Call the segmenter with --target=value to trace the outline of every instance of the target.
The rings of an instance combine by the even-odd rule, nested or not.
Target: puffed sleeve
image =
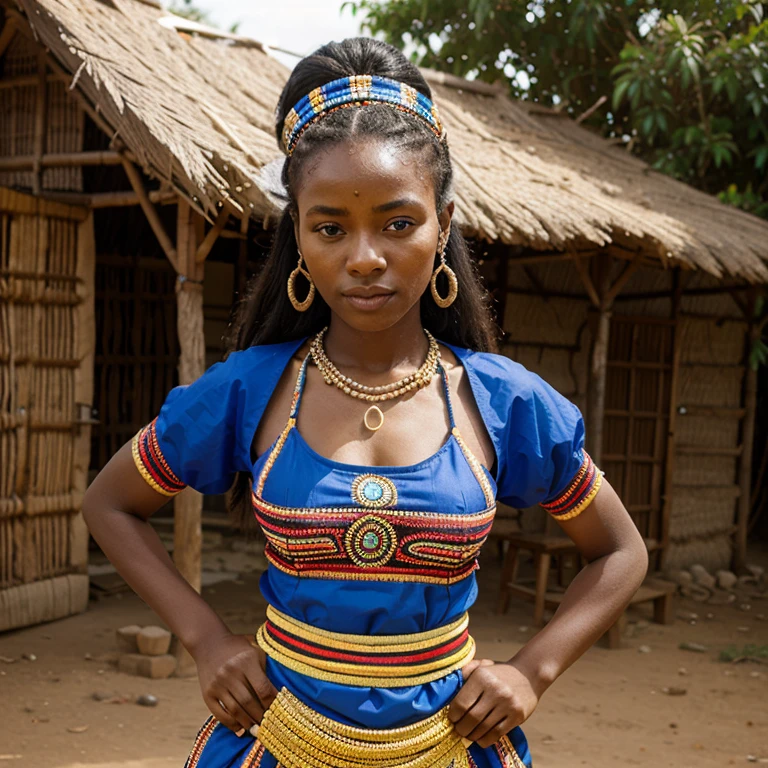
[[[537,375],[517,365],[514,371],[508,412],[504,414],[505,429],[500,448],[504,455],[499,458],[498,497],[499,501],[521,509],[538,504],[559,520],[571,519],[581,513],[592,501],[600,488],[602,475],[584,448],[584,422],[578,407],[561,395]]]
[[[233,483],[236,472],[247,468],[243,463],[238,438],[238,422],[242,397],[242,380],[237,374],[237,352],[223,362],[214,364],[198,379],[190,385],[176,387],[170,391],[157,417],[137,433],[132,442],[133,457],[139,471],[150,486],[163,495],[174,496],[188,485],[205,494],[218,494],[227,491]]]

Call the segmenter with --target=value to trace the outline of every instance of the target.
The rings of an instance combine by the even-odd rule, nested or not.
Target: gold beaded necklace
[[[440,360],[439,346],[433,336],[425,328],[424,330],[429,342],[428,354],[424,362],[417,371],[395,382],[385,385],[372,387],[361,384],[341,373],[326,355],[323,343],[324,336],[328,329],[327,325],[314,338],[310,347],[310,353],[323,378],[328,385],[334,385],[348,395],[366,401],[374,403],[393,399],[415,389],[420,389],[428,385],[439,368]],[[372,431],[380,429],[384,422],[384,414],[377,405],[372,405],[366,412],[364,418],[365,426]],[[378,415],[378,422],[374,427],[369,423],[372,415]]]

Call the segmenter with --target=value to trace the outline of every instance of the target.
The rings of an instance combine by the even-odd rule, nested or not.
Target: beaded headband
[[[312,124],[321,118],[341,108],[361,106],[377,103],[383,103],[418,117],[425,121],[438,138],[443,138],[443,127],[436,105],[426,96],[407,84],[386,77],[365,75],[355,75],[335,80],[315,89],[298,101],[285,118],[282,136],[284,152],[290,156],[303,132]]]

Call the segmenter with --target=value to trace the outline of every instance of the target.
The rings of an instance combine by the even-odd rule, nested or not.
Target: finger
[[[502,737],[507,734],[520,723],[518,715],[510,715],[503,720],[492,729],[482,738],[477,742],[480,747],[485,748],[492,746],[498,742]]]
[[[465,682],[476,669],[481,666],[489,666],[494,664],[493,660],[485,659],[474,659],[469,662],[463,667],[461,669],[462,676]]]
[[[494,703],[491,697],[486,695],[479,698],[476,702],[459,720],[454,723],[454,728],[462,737],[466,737],[475,740],[471,735],[485,719],[494,707]]]
[[[468,734],[467,738],[474,742],[478,742],[488,734],[501,722],[506,719],[505,713],[499,711],[498,708],[492,708],[486,715],[476,726],[473,731]]]
[[[266,675],[265,671],[266,663],[266,656],[262,649],[258,648],[256,656],[251,658],[245,669],[245,676],[248,684],[261,704],[265,711],[272,703],[277,695],[277,691]]]
[[[480,662],[473,670],[451,702],[448,713],[449,719],[455,723],[474,705],[483,693],[484,685],[483,681],[477,676],[477,670],[488,665]]]
[[[247,681],[247,680],[233,682],[230,687],[230,692],[233,697],[249,717],[250,721],[248,727],[249,728],[255,723],[260,723],[263,715],[263,709],[258,698],[255,695]]]
[[[223,725],[231,730],[235,731],[239,727],[235,720],[223,706],[215,694],[204,696],[205,703],[212,715]]]
[[[234,698],[228,690],[219,694],[219,699],[236,723],[231,729],[238,735],[242,735],[240,731],[247,732],[253,724],[253,722],[250,717]]]

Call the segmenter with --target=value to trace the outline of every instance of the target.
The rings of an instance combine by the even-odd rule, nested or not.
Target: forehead
[[[403,148],[392,140],[345,141],[331,146],[305,161],[297,180],[296,196],[299,208],[306,208],[321,201],[326,202],[334,198],[354,198],[361,201],[385,201],[404,196],[423,198],[433,205],[435,192],[432,168],[427,160],[428,154]]]

